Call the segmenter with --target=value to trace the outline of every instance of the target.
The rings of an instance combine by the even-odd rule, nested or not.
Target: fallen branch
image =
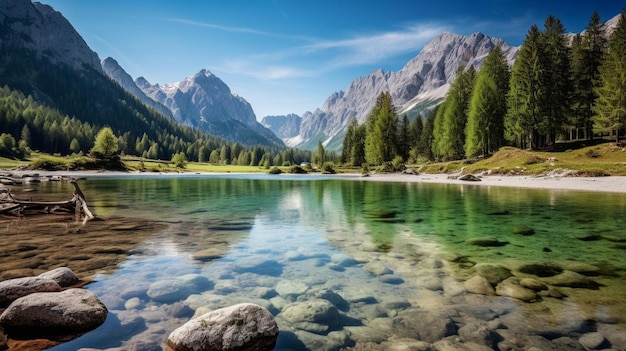
[[[88,206],[85,197],[75,179],[70,182],[74,187],[74,193],[71,199],[66,201],[49,202],[41,201],[22,200],[14,198],[8,189],[0,193],[0,214],[10,214],[22,216],[32,213],[43,213],[47,214],[62,213],[74,213],[79,218],[83,217],[85,221],[95,218]]]

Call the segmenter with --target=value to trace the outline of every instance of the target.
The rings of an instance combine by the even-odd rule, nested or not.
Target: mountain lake
[[[473,350],[525,350],[530,349],[579,350],[595,336],[599,348],[626,348],[626,197],[622,194],[441,184],[374,182],[358,177],[311,175],[149,175],[97,176],[78,181],[96,218],[86,223],[56,221],[52,214],[41,219],[1,218],[0,269],[3,279],[37,274],[66,265],[106,304],[110,315],[99,328],[49,350],[163,350],[168,334],[195,315],[249,301],[267,308],[275,317],[280,329],[275,350],[423,350],[430,348],[458,350],[465,344]],[[65,200],[74,191],[68,182],[44,182],[12,188],[14,197]],[[293,312],[324,305],[313,315]],[[481,286],[479,276],[490,282]]]

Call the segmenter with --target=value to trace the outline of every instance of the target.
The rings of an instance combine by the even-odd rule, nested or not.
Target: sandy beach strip
[[[366,181],[405,182],[413,182],[484,186],[498,186],[524,188],[602,192],[621,193],[626,193],[626,176],[588,177],[542,176],[535,176],[531,175],[523,176],[493,175],[482,176],[480,181],[464,181],[455,179],[448,174],[410,174],[393,173],[389,174],[374,174],[364,177],[359,174],[340,174],[336,177]],[[135,177],[164,175],[175,176],[177,173],[151,173],[107,171],[18,171],[4,170],[5,173],[12,173],[17,176],[36,173],[40,176],[54,176],[80,178],[117,177],[131,176]],[[180,176],[199,175],[223,175],[235,173],[212,173],[182,172]],[[252,175],[256,173],[241,173]]]
[[[404,174],[374,174],[362,179],[372,181],[411,182],[468,185],[485,186],[498,186],[524,188],[586,191],[601,192],[626,193],[626,176],[591,177],[570,177],[548,176],[517,176],[495,175],[483,176],[480,181],[464,181],[456,179],[451,179],[448,174],[420,174],[416,175]]]

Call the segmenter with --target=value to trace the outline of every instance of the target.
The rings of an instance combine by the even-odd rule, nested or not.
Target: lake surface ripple
[[[414,183],[386,183],[318,176],[225,175],[200,176],[149,175],[138,177],[96,177],[79,182],[96,219],[82,226],[75,223],[2,218],[0,269],[2,279],[36,274],[64,265],[91,282],[84,287],[98,295],[111,311],[103,326],[78,338],[51,348],[58,351],[85,348],[116,350],[161,350],[169,333],[196,315],[242,302],[258,303],[274,314],[281,330],[275,350],[368,350],[470,347],[482,350],[524,350],[534,346],[540,349],[583,350],[582,345],[595,337],[603,346],[623,350],[626,344],[626,196],[618,194]],[[72,192],[68,183],[47,182],[36,185],[11,189],[15,197],[56,198]]]

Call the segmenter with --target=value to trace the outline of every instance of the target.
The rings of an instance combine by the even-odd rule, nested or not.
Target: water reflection
[[[95,277],[87,287],[104,300],[111,312],[105,326],[54,350],[74,350],[80,347],[159,350],[168,333],[195,314],[241,302],[253,302],[264,306],[277,316],[281,330],[277,349],[318,349],[317,344],[333,350],[354,346],[384,349],[391,344],[415,345],[397,335],[410,335],[425,327],[420,321],[429,322],[431,334],[420,334],[421,342],[436,343],[440,337],[462,338],[461,326],[485,327],[494,338],[478,343],[493,348],[505,348],[510,340],[523,340],[527,345],[546,346],[559,337],[575,338],[588,331],[615,328],[622,332],[626,317],[624,234],[626,201],[622,195],[410,183],[389,183],[314,177],[251,176],[164,176],[90,179],[80,183],[92,210],[101,220],[91,222],[77,234],[52,229],[56,224],[45,224],[32,236],[33,229],[4,222],[12,235],[3,237],[8,253],[0,258],[3,276],[33,275],[56,266],[66,265],[84,277]],[[537,295],[539,303],[523,303],[518,300],[468,293],[464,283],[488,264],[506,267],[517,280],[537,277],[520,273],[525,264],[549,264],[580,273],[602,285],[598,290],[558,287],[567,298]],[[288,312],[320,299],[330,299],[340,306],[339,319],[325,324],[299,320]],[[41,184],[36,195],[62,190],[63,184]],[[157,288],[169,281],[175,282],[172,295],[160,295]],[[33,246],[28,255],[19,249],[27,244]]]

